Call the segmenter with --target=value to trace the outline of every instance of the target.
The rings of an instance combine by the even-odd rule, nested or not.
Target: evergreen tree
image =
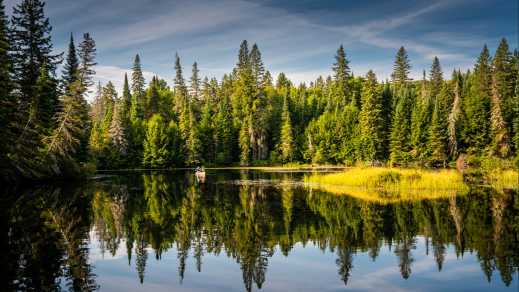
[[[475,153],[480,153],[486,148],[489,143],[490,132],[490,91],[491,79],[490,56],[486,45],[485,45],[476,63],[474,72],[470,77],[470,88],[469,93],[464,103],[464,110],[466,118],[466,122],[463,131],[464,141],[468,148],[468,152]]]
[[[435,99],[436,97],[439,93],[442,88],[443,80],[443,75],[439,60],[435,55],[431,68],[430,75],[430,83],[429,81],[430,87],[429,93],[431,97],[431,98]]]
[[[443,97],[449,94],[449,89],[447,85],[444,85],[442,89],[440,94],[442,97],[437,97],[435,100],[434,107],[431,119],[431,123],[429,128],[429,132],[428,145],[430,162],[434,165],[438,164],[446,166],[447,156],[447,146],[446,139],[447,135],[446,131],[447,127],[446,120],[444,119],[445,113],[445,109],[444,104],[442,104]]]
[[[41,72],[42,67],[45,63],[50,76],[54,76],[56,66],[61,56],[59,55],[52,55],[51,28],[49,20],[44,14],[44,10],[45,2],[38,0],[24,0],[13,8],[11,35],[11,46],[13,62],[13,76],[17,87],[20,91],[23,104],[27,106],[32,102],[35,97],[34,86]],[[52,116],[56,111],[45,114]],[[54,97],[57,101],[57,96]]]
[[[144,112],[145,112],[145,118],[148,119],[152,116],[157,113],[159,113],[159,98],[160,100],[159,91],[159,84],[158,77],[154,76],[151,81],[150,84],[149,88],[147,92],[146,105]]]
[[[128,78],[126,73],[125,72],[124,79],[122,97],[122,101],[123,105],[122,110],[122,118],[124,122],[124,123],[128,124],[130,119],[130,111],[132,102],[132,98],[129,86]]]
[[[124,104],[122,100],[116,102],[109,130],[110,143],[114,146],[116,151],[119,156],[122,156],[127,154],[128,144],[126,137],[126,130],[124,127],[123,113],[124,108]],[[122,157],[118,157],[119,160]]]
[[[391,164],[396,164],[398,165],[405,164],[409,161],[410,157],[409,153],[410,151],[410,107],[412,99],[412,90],[404,86],[400,91],[397,105],[394,114],[390,143],[390,160]]]
[[[459,148],[459,136],[460,124],[462,116],[462,112],[461,85],[461,73],[455,71],[453,75],[454,89],[454,99],[451,110],[448,117],[448,126],[447,128],[448,132],[448,136],[449,154],[454,158],[457,156]]]
[[[377,81],[374,72],[372,70],[368,71],[362,92],[362,108],[359,117],[359,121],[361,134],[360,141],[360,149],[362,153],[362,159],[371,162],[382,159],[383,151],[382,147],[383,141],[383,125],[384,119],[382,111],[381,97],[377,87]]]
[[[214,162],[215,157],[215,148],[214,141],[215,139],[214,134],[214,130],[212,120],[213,115],[211,109],[211,104],[208,102],[206,102],[203,109],[200,123],[199,127],[200,143],[202,148],[201,150],[202,156],[202,160],[207,163],[210,162]]]
[[[414,107],[412,108],[411,127],[411,138],[410,142],[412,147],[411,156],[415,159],[422,161],[425,155],[429,132],[429,128],[432,112],[431,97],[429,94],[430,90],[426,80],[426,74],[424,70],[423,77],[420,87],[420,94],[415,103]]]
[[[394,85],[398,88],[402,86],[407,83],[410,79],[409,78],[409,74],[411,67],[408,57],[407,52],[403,46],[398,50],[393,68],[393,72],[391,76]]]
[[[41,71],[34,87],[35,96],[31,105],[31,112],[30,110],[31,119],[40,125],[42,131],[47,132],[51,131],[53,124],[53,118],[59,103],[56,99],[58,95],[57,91],[56,80],[51,77],[48,70],[48,68],[45,64],[41,67]]]
[[[84,92],[88,92],[88,88],[94,85],[93,77],[95,73],[94,66],[98,65],[95,61],[96,55],[96,44],[94,40],[89,33],[83,33],[83,39],[79,46],[79,50],[78,54],[80,59],[79,63],[78,74],[79,72],[78,80],[79,80]]]
[[[285,95],[283,106],[282,119],[282,123],[280,135],[280,141],[279,148],[281,159],[284,163],[291,162],[294,157],[294,141],[292,128],[292,124],[290,116],[290,111],[289,111],[287,98]]]
[[[349,59],[348,61],[342,44],[338,49],[335,58],[335,62],[333,65],[334,76],[334,80],[336,81],[339,93],[339,99],[340,103],[344,105],[349,103],[349,90],[348,85],[350,77]]]
[[[517,64],[514,64],[514,57],[509,50],[508,42],[504,37],[500,42],[492,62],[492,78],[495,79],[496,93],[500,100],[502,114],[504,121],[507,126],[507,130],[509,133],[513,133],[513,129],[512,125],[514,113],[513,104],[515,85],[515,80],[518,75],[517,68]]]
[[[507,157],[510,152],[509,138],[507,125],[503,117],[503,111],[502,107],[503,99],[500,93],[497,77],[495,74],[492,77],[492,82],[491,103],[490,122],[492,139],[491,146],[491,153],[503,158]]]
[[[62,77],[62,85],[63,91],[66,91],[71,84],[78,79],[78,73],[79,63],[76,51],[72,34],[71,34],[69,43],[68,52],[66,57],[66,61],[63,68]]]
[[[218,112],[215,118],[215,145],[216,161],[217,163],[228,164],[233,161],[233,151],[235,148],[235,143],[233,140],[233,136],[234,134],[230,103],[228,97],[224,96],[222,101],[218,108]]]
[[[202,151],[202,147],[200,139],[199,129],[193,114],[193,110],[190,108],[188,109],[189,121],[189,130],[186,143],[187,153],[187,161],[186,161],[188,165],[198,165],[201,161]]]
[[[149,119],[147,123],[144,143],[143,164],[144,166],[154,168],[161,168],[167,166],[168,158],[170,154],[168,149],[169,141],[167,127],[164,120],[160,114],[155,114]]]
[[[187,87],[186,87],[182,71],[182,68],[179,55],[178,56],[178,52],[175,56],[175,77],[174,81],[175,91],[175,106],[178,113],[186,110],[189,102],[188,98]]]
[[[250,57],[249,57],[251,65],[253,78],[255,81],[256,85],[255,85],[257,90],[260,91],[264,88],[265,84],[265,70],[263,62],[261,58],[261,54],[257,45],[258,44],[253,44],[250,54]]]
[[[132,69],[132,83],[131,88],[132,100],[130,114],[132,122],[135,123],[139,119],[143,119],[143,108],[144,90],[145,82],[141,66],[140,56],[137,54],[135,57]]]
[[[249,125],[251,121],[247,120],[243,122],[242,123],[239,134],[240,157],[240,160],[241,164],[246,165],[250,162],[250,151],[251,153],[250,144],[250,134],[249,129],[250,129]]]
[[[192,75],[190,80],[191,84],[191,95],[194,101],[199,100],[200,96],[200,85],[199,70],[197,64],[197,62],[194,62],[192,68]]]

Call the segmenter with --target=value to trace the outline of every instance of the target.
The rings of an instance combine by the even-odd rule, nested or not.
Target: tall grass
[[[376,168],[353,168],[340,173],[327,174],[321,175],[317,174],[306,177],[305,180],[308,186],[339,194],[346,194],[368,200],[373,200],[384,203],[406,200],[433,199],[468,193],[469,187],[463,182],[463,178],[461,174],[455,170],[439,170],[435,171],[415,169],[383,168]]]
[[[497,170],[489,172],[486,176],[486,180],[490,186],[496,189],[514,189],[519,190],[519,172],[515,170],[507,169],[509,170]]]

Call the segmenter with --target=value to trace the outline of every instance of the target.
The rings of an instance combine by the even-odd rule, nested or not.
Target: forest
[[[308,84],[294,84],[283,72],[273,77],[263,62],[259,47],[244,40],[239,47],[236,65],[220,79],[200,76],[197,62],[192,64],[190,74],[185,74],[179,54],[171,61],[175,80],[164,80],[157,76],[145,81],[139,53],[134,57],[130,76],[125,76],[122,94],[118,93],[113,83],[95,84],[96,48],[94,37],[86,32],[77,44],[71,35],[67,52],[55,54],[51,37],[52,28],[44,12],[45,2],[38,0],[23,0],[15,6],[10,19],[0,1],[0,162],[0,173],[3,180],[11,181],[22,179],[37,180],[80,176],[98,169],[160,169],[206,165],[336,164],[343,165],[357,164],[432,167],[449,167],[462,155],[471,164],[476,165],[491,161],[510,166],[512,161],[519,162],[519,52],[502,39],[493,55],[484,44],[472,70],[443,72],[439,59],[434,57],[429,72],[424,71],[422,80],[411,80],[411,61],[404,47],[397,48],[391,79],[382,81],[370,69],[365,76],[354,76],[349,65],[350,60],[341,44],[332,60],[331,75],[320,77]]]

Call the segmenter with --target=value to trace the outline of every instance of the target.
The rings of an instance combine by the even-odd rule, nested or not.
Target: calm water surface
[[[205,184],[197,183],[192,172],[132,173],[102,176],[81,185],[46,185],[20,190],[5,190],[1,200],[1,267],[4,291],[21,290],[41,291],[56,290],[88,291],[98,289],[102,291],[405,291],[519,291],[519,194],[474,186],[469,195],[434,201],[428,200],[390,204],[374,203],[306,188],[300,183],[304,172],[208,171]]]

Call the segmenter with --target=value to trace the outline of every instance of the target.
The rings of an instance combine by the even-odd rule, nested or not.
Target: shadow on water
[[[261,289],[268,281],[266,275],[270,260],[277,251],[289,259],[295,246],[312,244],[324,251],[334,253],[338,279],[347,285],[351,278],[356,256],[365,253],[374,261],[381,256],[381,249],[389,247],[403,279],[412,278],[418,238],[424,239],[426,254],[432,254],[438,271],[442,270],[448,249],[452,248],[457,258],[474,254],[484,277],[490,282],[494,273],[499,273],[502,283],[510,287],[519,266],[519,197],[516,192],[473,187],[467,195],[434,200],[429,199],[389,203],[382,203],[305,188],[300,184],[303,174],[250,171],[210,171],[204,184],[197,183],[191,172],[155,172],[104,176],[83,185],[47,186],[22,190],[7,190],[2,198],[1,227],[2,269],[6,290],[25,290],[46,291],[57,290],[88,291],[98,289],[96,270],[90,260],[89,240],[98,243],[99,253],[114,255],[121,250],[125,250],[128,264],[135,267],[136,276],[141,283],[146,282],[146,267],[152,254],[159,261],[167,252],[176,251],[178,279],[182,284],[190,256],[198,272],[203,271],[203,258],[208,255],[229,257],[239,265],[245,290]]]

